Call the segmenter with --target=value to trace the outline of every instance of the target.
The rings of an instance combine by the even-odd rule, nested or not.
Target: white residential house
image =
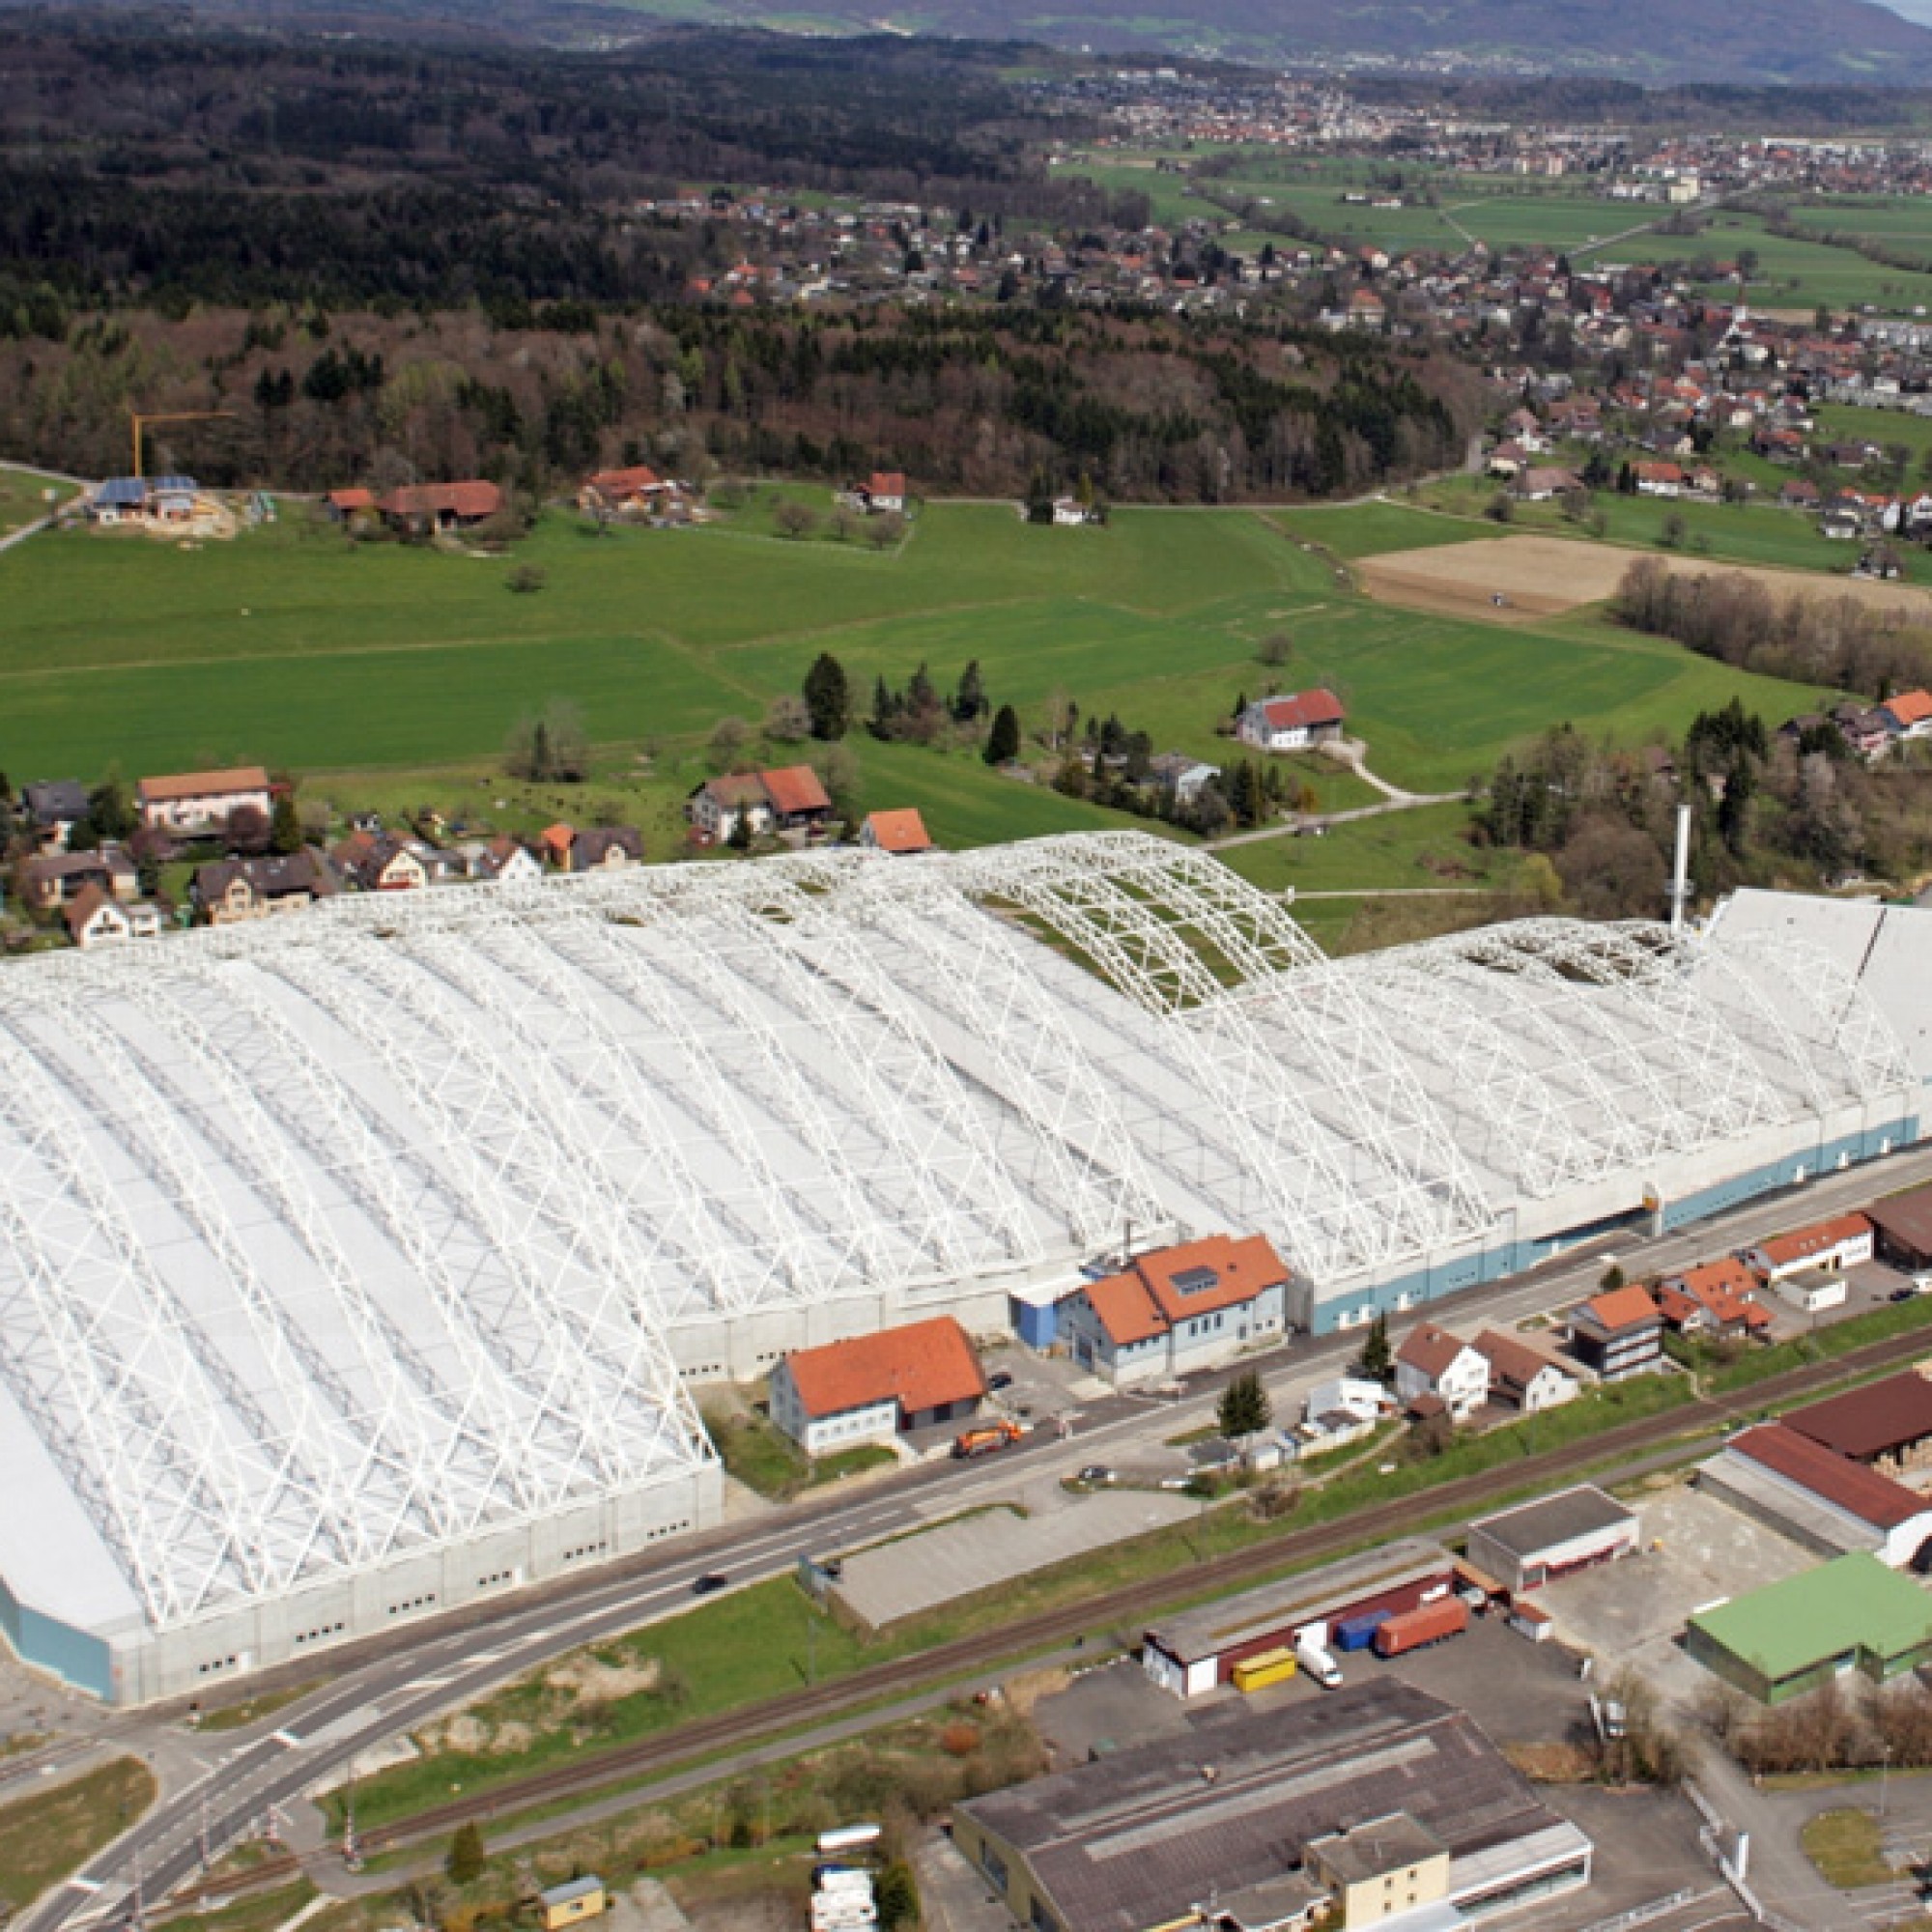
[[[1405,1406],[1411,1406],[1427,1398],[1435,1398],[1456,1421],[1465,1420],[1482,1407],[1490,1396],[1491,1363],[1475,1347],[1432,1322],[1423,1322],[1408,1334],[1395,1353],[1396,1393]]]
[[[1122,1386],[1224,1363],[1244,1350],[1280,1339],[1284,1326],[1290,1270],[1264,1237],[1216,1236],[1137,1257],[1119,1273],[1089,1281],[1058,1304],[1057,1323],[1078,1364]]]
[[[1250,703],[1237,720],[1236,735],[1243,743],[1267,753],[1298,752],[1341,737],[1346,713],[1341,703],[1329,691],[1317,689],[1292,695],[1265,698]]]
[[[1788,1277],[1814,1272],[1841,1273],[1843,1269],[1870,1262],[1874,1257],[1875,1230],[1865,1215],[1854,1211],[1770,1237],[1743,1253],[1744,1262],[1769,1284],[1776,1287]],[[1844,1299],[1840,1283],[1839,1303]]]
[[[1527,1415],[1567,1403],[1579,1393],[1580,1382],[1560,1364],[1517,1338],[1492,1330],[1484,1330],[1473,1345],[1490,1366],[1490,1397]]]
[[[273,803],[268,772],[259,767],[199,772],[142,779],[137,785],[136,803],[144,826],[170,832],[186,832],[224,826],[237,809],[251,808],[268,819]]]
[[[132,940],[157,938],[162,927],[157,908],[144,901],[119,902],[96,885],[89,885],[63,908],[63,917],[74,945],[84,951]]]

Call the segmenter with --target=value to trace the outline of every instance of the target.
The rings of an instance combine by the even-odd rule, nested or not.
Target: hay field
[[[1624,547],[1548,536],[1520,535],[1389,554],[1359,560],[1353,565],[1361,587],[1372,599],[1432,611],[1520,624],[1611,598],[1637,552]],[[1755,580],[1776,595],[1842,596],[1932,620],[1932,591],[1907,584],[1667,555],[1661,560],[1676,575],[1741,574]]]

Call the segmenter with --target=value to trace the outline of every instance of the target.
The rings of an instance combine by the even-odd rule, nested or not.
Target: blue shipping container
[[[1339,1621],[1331,1629],[1334,1648],[1345,1653],[1358,1652],[1372,1647],[1376,1631],[1390,1616],[1388,1611],[1374,1611]]]

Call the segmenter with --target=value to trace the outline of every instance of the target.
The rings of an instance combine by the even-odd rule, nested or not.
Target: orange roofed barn
[[[1236,1239],[1224,1234],[1136,1257],[1122,1271],[1089,1282],[1059,1305],[1059,1324],[1077,1362],[1120,1385],[1223,1363],[1244,1349],[1276,1339],[1282,1334],[1290,1270],[1264,1236]]]
[[[970,1419],[986,1394],[986,1384],[972,1344],[957,1321],[948,1316],[799,1351],[782,1358],[769,1382],[772,1422],[814,1457],[867,1443],[893,1443],[899,1432]]]

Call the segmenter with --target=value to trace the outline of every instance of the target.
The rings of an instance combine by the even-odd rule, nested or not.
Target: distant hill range
[[[909,0],[903,13],[879,0],[864,22],[978,38],[1031,40],[1100,49],[1156,48],[1273,64],[1362,60],[1469,70],[1591,73],[1647,83],[1671,82],[1923,84],[1932,80],[1932,30],[1869,0],[1162,0],[1158,7],[1129,8],[1112,0]],[[778,25],[782,15],[767,4],[757,7],[758,18]],[[822,23],[830,10],[824,0],[811,0],[811,14]]]

